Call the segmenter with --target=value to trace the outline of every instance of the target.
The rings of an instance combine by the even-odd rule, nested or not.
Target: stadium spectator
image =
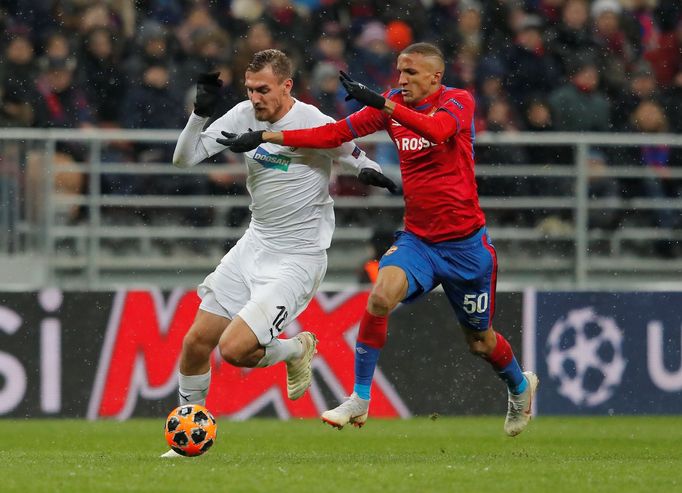
[[[405,196],[405,230],[398,233],[394,244],[381,259],[378,275],[359,328],[355,356],[355,385],[351,397],[336,408],[322,413],[322,420],[340,429],[347,424],[363,426],[368,416],[371,384],[380,352],[387,339],[388,314],[401,302],[411,302],[442,284],[465,335],[470,351],[488,361],[508,387],[509,405],[504,429],[512,437],[522,432],[530,421],[531,403],[538,381],[532,372],[523,373],[506,339],[492,328],[497,262],[485,225],[485,218],[478,204],[472,148],[474,133],[471,129],[475,104],[470,93],[441,85],[444,68],[443,52],[430,43],[417,43],[407,48],[398,56],[399,90],[386,91],[383,96],[342,74],[344,87],[350,96],[366,106],[361,110],[335,123],[309,129],[276,131],[249,131],[222,141],[237,153],[254,149],[265,142],[298,147],[329,148],[379,130],[387,130],[399,149]]]
[[[592,4],[591,13],[593,21],[593,38],[598,48],[600,70],[605,86],[610,93],[615,93],[622,90],[626,84],[626,74],[637,57],[637,50],[621,26],[622,6],[617,0],[598,0]]]
[[[547,49],[557,60],[562,65],[563,73],[568,74],[570,70],[569,64],[579,56],[583,56],[587,53],[594,57],[596,56],[597,47],[589,27],[589,7],[586,0],[567,0],[563,7],[562,12],[561,22],[547,31]]]
[[[295,53],[300,53],[304,51],[311,38],[312,32],[310,28],[310,23],[302,16],[299,13],[291,0],[271,0],[266,3],[266,8],[262,17],[263,21],[267,24],[274,38],[280,41],[288,52]]]
[[[639,37],[641,49],[641,54],[646,54],[655,50],[658,46],[660,34],[660,30],[656,22],[653,5],[658,2],[650,0],[630,0],[626,3],[626,15],[634,25],[634,29],[639,33]]]
[[[28,127],[33,126],[34,120],[34,110],[31,104],[31,99],[23,95],[23,88],[17,87],[12,83],[0,87],[0,127]]]
[[[542,166],[546,168],[572,164],[572,148],[568,146],[546,145],[529,145],[524,148],[527,163]],[[551,132],[555,130],[550,107],[546,99],[538,96],[531,100],[527,105],[522,117],[525,130],[532,132]],[[573,192],[573,178],[548,177],[536,178],[528,177],[527,181],[529,194],[536,196],[567,196]],[[553,216],[553,221],[564,221],[566,218],[557,213],[555,209],[544,209],[536,208],[533,212],[535,216],[533,220],[537,223],[545,220],[548,216]]]
[[[640,60],[634,67],[628,78],[627,84],[623,92],[619,94],[617,99],[613,98],[616,104],[613,105],[613,120],[615,128],[621,130],[629,128],[629,118],[633,111],[642,101],[649,100],[655,100],[660,101],[661,95],[656,79],[649,63],[644,60]]]
[[[560,22],[562,9],[562,8],[566,0],[538,0],[536,10],[547,23],[549,25],[555,25]]]
[[[463,0],[458,3],[458,12],[456,28],[457,37],[455,46],[465,49],[468,53],[473,53],[479,56],[484,50],[482,27],[482,5],[475,0]]]
[[[489,56],[480,60],[476,67],[475,72],[476,89],[473,93],[475,97],[477,105],[477,112],[483,113],[483,119],[486,120],[485,114],[492,103],[497,100],[505,99],[509,99],[509,95],[506,90],[504,82],[507,73],[504,65],[500,59],[496,57]],[[484,123],[482,126],[477,128],[482,130],[486,128]]]
[[[215,71],[219,65],[225,65],[230,62],[231,42],[229,35],[223,29],[210,27],[197,29],[191,34],[188,52],[184,53],[184,59],[179,68],[177,78],[174,82],[175,89],[183,94],[193,87],[193,76],[198,73]]]
[[[483,195],[502,197],[517,196],[528,196],[530,192],[528,180],[522,177],[493,177],[478,177],[479,193]],[[486,130],[492,132],[519,132],[520,124],[508,100],[500,97],[489,102],[486,108]],[[481,164],[503,165],[507,164],[514,165],[527,164],[528,159],[523,146],[513,146],[492,144],[479,147],[476,152],[477,162]],[[518,211],[509,209],[490,214],[489,220],[504,225],[528,225],[531,221],[527,211]]]
[[[428,31],[425,36],[427,40],[438,44],[445,52],[449,52],[455,49],[458,37],[456,30],[451,27],[457,24],[458,14],[458,0],[437,0],[429,7],[427,16],[428,22]]]
[[[514,44],[505,57],[508,69],[505,79],[505,85],[510,96],[517,109],[523,110],[529,98],[537,94],[546,95],[556,87],[560,79],[560,70],[555,61],[546,51],[542,37],[543,21],[536,15],[526,15],[518,25]]]
[[[4,87],[5,94],[12,94],[13,99],[26,101],[35,97],[35,81],[39,73],[38,65],[36,60],[34,46],[28,33],[19,29],[19,32],[6,34],[9,38],[4,49],[4,56],[0,63],[0,87]]]
[[[153,21],[145,21],[139,28],[132,52],[125,60],[123,64],[127,82],[130,88],[137,86],[142,83],[142,75],[146,67],[154,63],[165,64],[168,68],[171,74],[177,74],[178,70],[175,61],[174,48],[169,40],[169,36],[165,28],[159,24]]]
[[[599,89],[599,72],[593,59],[588,53],[574,60],[569,68],[570,82],[559,87],[550,94],[548,100],[552,113],[552,119],[554,123],[554,128],[559,131],[579,132],[594,131],[608,131],[610,127],[610,106],[609,102]]]
[[[48,58],[43,60],[46,69],[37,82],[38,98],[34,104],[35,112],[35,125],[40,127],[63,128],[76,128],[91,127],[94,123],[92,112],[83,90],[74,79],[75,61],[71,59]],[[43,193],[37,193],[44,185],[43,173],[45,156],[38,152],[31,152],[27,160],[27,186],[32,192],[28,194],[36,200],[35,211],[43,211]],[[73,196],[82,195],[85,190],[86,180],[84,174],[74,171],[57,172],[54,180],[56,193]],[[59,142],[53,158],[54,165],[58,166],[72,164],[85,158],[85,148],[79,143]],[[58,210],[56,216],[57,222],[70,223],[83,219],[83,209],[76,205],[71,205],[65,210]]]
[[[670,85],[682,61],[682,3],[676,0],[663,0],[659,2],[656,19],[660,27],[661,31],[659,38],[658,46],[647,53],[645,58],[651,63],[657,79],[661,85],[666,86]]]
[[[100,27],[94,29],[86,35],[83,41],[81,60],[78,77],[80,86],[85,90],[86,96],[91,105],[96,118],[100,122],[119,122],[121,103],[124,99],[127,87],[124,74],[121,69],[118,48],[114,44],[113,33],[107,27]]]
[[[339,70],[343,70],[347,69],[347,63],[345,57],[346,43],[339,25],[335,23],[328,23],[323,32],[316,41],[314,49],[312,53],[312,58],[319,63],[325,62],[333,64]]]
[[[171,82],[168,67],[161,63],[152,63],[143,72],[141,84],[131,88],[125,100],[122,111],[122,123],[124,128],[135,129],[174,129],[180,127],[184,118],[183,105],[170,86]],[[205,175],[195,175],[190,178],[182,175],[138,176],[143,184],[143,188],[146,193],[171,195],[176,194],[205,194],[208,187],[208,181]],[[140,142],[135,145],[135,154],[137,162],[157,164],[171,161],[173,152],[173,144]],[[185,221],[196,226],[204,226],[209,220],[208,210],[195,213],[195,211],[185,209]]]
[[[259,21],[249,26],[246,36],[237,43],[235,51],[236,55],[233,62],[234,73],[237,78],[237,85],[243,88],[244,80],[244,74],[254,54],[261,51],[275,47],[275,41],[269,27],[266,22]]]
[[[478,64],[478,56],[474,53],[464,48],[455,52],[450,63],[446,63],[445,73],[453,85],[468,91],[474,95],[477,95],[477,87],[476,72]]]
[[[37,81],[38,100],[35,106],[36,114],[36,126],[43,127],[72,128],[91,126],[94,122],[94,116],[82,86],[75,79],[76,60],[69,58],[43,58],[44,71]]]
[[[345,105],[338,77],[338,68],[334,65],[328,62],[318,63],[312,73],[311,84],[311,94],[320,110],[324,113],[336,119],[340,118],[345,112]]]
[[[392,86],[394,69],[393,64],[393,55],[387,42],[385,25],[377,20],[365,25],[360,35],[355,41],[355,49],[349,62],[349,70],[362,75],[362,82],[371,87],[384,90]]]
[[[636,151],[635,159],[642,165],[652,171],[652,177],[646,178],[642,181],[643,192],[646,197],[657,199],[680,198],[682,194],[678,183],[670,178],[670,147],[663,145],[646,145],[639,147]],[[632,130],[647,133],[663,133],[668,131],[669,126],[664,110],[660,104],[655,101],[650,100],[641,102],[635,109],[630,118]],[[654,209],[652,212],[654,225],[660,228],[671,231],[679,225],[679,213],[671,209]],[[661,241],[656,243],[657,253],[665,257],[676,257],[676,244],[671,241]]]
[[[379,172],[379,168],[355,144],[346,144],[332,151],[301,152],[279,146],[269,146],[247,157],[253,216],[249,229],[198,288],[202,301],[193,324],[184,338],[178,374],[180,403],[204,404],[211,380],[211,355],[217,347],[223,360],[237,367],[264,368],[286,361],[288,397],[293,400],[301,398],[312,382],[311,361],[315,352],[316,338],[311,332],[304,332],[291,339],[278,339],[283,330],[310,302],[326,272],[326,253],[334,227],[332,203],[327,190],[333,157],[359,171],[361,180],[370,175],[375,185],[395,186]],[[215,74],[202,74],[199,78],[195,108],[178,140],[172,162],[178,166],[192,166],[225,149],[223,136],[228,138],[241,128],[299,128],[307,123],[324,123],[332,120],[313,107],[294,99],[290,92],[293,85],[291,61],[280,50],[267,50],[255,54],[244,77],[250,100],[242,102],[203,131],[204,126],[215,110],[220,82]],[[179,456],[171,450],[162,457]]]

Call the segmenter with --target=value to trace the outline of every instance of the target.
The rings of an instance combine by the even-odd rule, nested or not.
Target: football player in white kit
[[[371,160],[352,141],[334,149],[312,149],[292,148],[266,143],[244,154],[248,170],[247,188],[252,198],[250,224],[245,234],[197,288],[202,300],[194,321],[183,341],[179,372],[179,404],[204,404],[210,383],[210,355],[217,346],[224,361],[239,367],[266,367],[285,361],[287,368],[287,389],[289,399],[299,399],[310,386],[312,375],[311,364],[317,341],[311,332],[302,332],[290,339],[278,339],[284,328],[306,308],[324,277],[327,264],[326,249],[330,246],[334,225],[333,202],[329,194],[329,183],[333,159],[355,170],[363,183],[387,188],[394,193],[396,185],[381,173],[379,165]],[[336,121],[313,107],[290,96],[293,83],[291,62],[282,51],[269,49],[256,53],[246,71],[245,84],[249,99],[238,104],[203,130],[217,103],[221,84],[217,74],[199,75],[195,108],[178,140],[172,164],[182,167],[192,166],[225,149],[221,138],[247,129],[275,131],[312,127]],[[161,457],[180,456],[171,449]]]

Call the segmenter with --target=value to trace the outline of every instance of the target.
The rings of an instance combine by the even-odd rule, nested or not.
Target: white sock
[[[211,378],[211,370],[209,369],[206,373],[198,375],[184,375],[179,372],[179,401],[180,405],[193,404],[205,405],[206,398]]]
[[[271,366],[281,361],[288,361],[301,357],[303,353],[303,345],[298,339],[294,338],[288,339],[273,339],[265,348],[265,354],[261,360],[255,366],[259,368]]]

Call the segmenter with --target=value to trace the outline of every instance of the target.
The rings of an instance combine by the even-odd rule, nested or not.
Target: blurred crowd
[[[678,0],[394,0],[4,0],[0,9],[0,127],[92,127],[150,129],[181,129],[192,106],[194,83],[199,72],[219,70],[224,82],[222,107],[216,110],[217,117],[245,97],[242,82],[245,68],[255,51],[279,47],[293,58],[296,68],[294,95],[338,119],[357,109],[353,101],[347,103],[337,77],[339,68],[378,91],[396,86],[395,56],[414,41],[430,41],[441,47],[447,60],[445,84],[470,90],[477,100],[476,131],[569,131],[682,133],[682,3]],[[596,150],[590,155],[595,167],[624,162],[652,167],[657,178],[638,185],[646,197],[680,196],[679,182],[666,179],[666,170],[682,163],[681,150],[656,145],[618,151]],[[552,164],[572,162],[571,148],[486,148],[477,154],[478,163],[505,164],[511,163]],[[133,146],[120,143],[107,149],[104,157],[113,161],[168,162],[172,146]],[[206,182],[153,181],[160,192],[245,191],[228,180],[207,178]],[[531,182],[519,186],[484,180],[481,184],[483,194],[540,193]],[[109,193],[149,193],[151,184],[130,179],[103,184]],[[593,194],[628,194],[621,184],[595,180]],[[374,148],[376,158],[386,164],[397,160],[391,145]],[[84,159],[75,148],[62,147],[60,151],[66,161]],[[365,193],[354,185],[340,182],[337,193]],[[670,216],[654,218],[657,225],[671,227]]]

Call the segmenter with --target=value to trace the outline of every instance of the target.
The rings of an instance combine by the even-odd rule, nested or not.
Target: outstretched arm
[[[341,120],[321,126],[307,129],[291,130],[286,130],[282,132],[250,131],[241,134],[223,133],[225,138],[216,140],[221,144],[227,146],[234,152],[245,152],[255,148],[261,143],[266,142],[293,147],[314,148],[328,149],[338,147],[345,142],[349,142],[355,138],[370,134],[384,128],[386,124],[387,118],[385,114],[373,108],[365,108]]]

